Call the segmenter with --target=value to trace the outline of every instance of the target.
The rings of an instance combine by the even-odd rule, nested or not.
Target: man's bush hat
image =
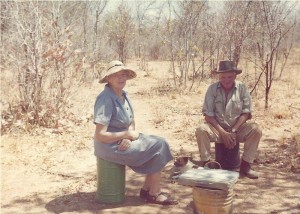
[[[127,73],[128,80],[136,77],[136,72],[131,69],[128,68],[120,61],[115,60],[108,63],[106,70],[102,73],[101,77],[102,76],[99,81],[99,83],[106,83],[107,81],[107,77],[118,72],[122,71],[126,71]]]
[[[242,73],[242,70],[237,68],[234,62],[232,61],[221,61],[219,62],[219,66],[218,70],[214,70],[214,72],[220,74],[218,73],[232,72],[236,72],[236,74],[238,74]]]

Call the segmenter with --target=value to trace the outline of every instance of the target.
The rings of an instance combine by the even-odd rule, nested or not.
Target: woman
[[[171,199],[161,192],[160,184],[162,168],[173,158],[170,151],[169,146],[163,138],[156,136],[150,136],[139,133],[135,130],[134,114],[131,103],[127,95],[123,90],[127,80],[135,78],[136,74],[133,70],[126,68],[122,62],[118,61],[113,61],[108,64],[106,72],[103,78],[98,82],[103,83],[107,83],[103,91],[97,97],[94,108],[94,122],[96,126],[94,139],[95,155],[109,161],[129,166],[133,170],[138,173],[146,174],[145,182],[140,191],[140,197],[151,203],[166,205],[172,205],[177,204],[177,201]]]

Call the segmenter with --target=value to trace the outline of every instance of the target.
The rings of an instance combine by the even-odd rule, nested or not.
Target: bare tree
[[[164,26],[161,30],[162,43],[166,45],[169,51],[170,59],[171,62],[170,67],[170,72],[172,73],[173,77],[174,86],[178,85],[177,81],[176,66],[175,64],[176,60],[176,36],[175,38],[176,32],[176,22],[173,18],[174,14],[173,16],[175,10],[172,1],[167,1],[167,11],[165,14]],[[158,18],[158,22],[159,24],[159,20]]]
[[[18,78],[20,97],[20,104],[24,112],[28,113],[30,122],[33,123],[40,121],[40,117],[42,92],[42,88],[44,72],[42,68],[42,57],[44,45],[42,38],[45,26],[42,25],[41,10],[36,3],[32,2],[26,3],[16,3],[12,5],[10,9],[13,10],[13,14],[15,18],[15,25],[16,33],[11,39],[17,39],[16,44],[20,47],[19,51],[12,53],[18,60]]]
[[[43,126],[55,126],[62,111],[66,110],[68,98],[70,94],[70,84],[76,84],[73,78],[76,74],[73,70],[73,63],[75,64],[77,57],[75,50],[71,48],[73,34],[70,28],[72,23],[76,26],[77,24],[67,17],[66,13],[69,14],[78,6],[73,3],[62,5],[62,2],[41,2],[29,1],[27,2],[14,2],[10,4],[8,9],[13,16],[12,25],[10,32],[10,38],[6,42],[8,48],[8,55],[15,60],[11,69],[17,71],[16,73],[19,92],[18,100],[10,107],[11,115],[14,115],[16,120],[21,119],[30,124],[37,124]]]
[[[92,12],[93,16],[93,36],[92,40],[93,48],[94,62],[98,61],[100,57],[99,53],[101,45],[100,44],[101,40],[100,38],[101,34],[99,25],[100,19],[100,15],[103,14],[104,11],[107,5],[107,0],[99,0],[101,1],[97,1],[89,2],[90,11]]]
[[[196,67],[195,60],[200,52],[200,43],[198,35],[200,31],[199,28],[204,11],[208,8],[205,2],[181,1],[175,7],[170,1],[168,5],[169,9],[169,16],[166,20],[166,31],[164,32],[165,36],[165,40],[168,45],[172,64],[171,69],[172,74],[173,72],[173,79],[176,86],[178,78],[178,85],[186,89],[190,75],[189,73],[192,69],[192,78],[194,81],[194,76],[196,72]],[[176,70],[175,62],[180,72],[177,74]]]
[[[102,53],[104,52],[103,48],[101,47],[101,43],[105,37],[103,31],[101,34],[101,20],[100,18],[104,11],[107,6],[108,0],[90,1],[86,0],[85,14],[83,22],[84,32],[84,41],[87,37],[90,42],[87,41],[87,46],[84,46],[85,54],[80,66],[85,74],[86,72],[86,67],[93,69],[92,76],[94,78],[98,78],[101,71],[99,64],[101,65],[101,61],[102,61],[104,57]]]
[[[126,63],[127,58],[128,56],[129,44],[131,40],[132,40],[135,33],[135,27],[134,20],[128,7],[123,1],[118,7],[116,11],[108,15],[105,21],[105,29],[106,29],[108,33],[107,33],[110,46],[113,47],[118,55],[120,61]]]
[[[138,36],[137,41],[138,39],[138,46],[137,55],[140,59],[142,56],[143,55],[145,55],[145,45],[146,45],[145,41],[145,37],[150,36],[148,35],[147,34],[146,28],[147,26],[147,18],[150,17],[146,14],[150,11],[155,9],[155,7],[154,7],[156,2],[155,0],[144,2],[137,0],[136,1],[136,6],[137,22]]]
[[[155,42],[155,38],[154,34],[150,30],[151,18],[150,11],[154,12],[156,9],[156,2],[155,0],[143,2],[144,1],[135,0],[136,6],[136,11],[137,31],[137,35],[135,38],[136,45],[135,50],[135,55],[140,59],[140,63],[139,64],[140,68],[148,72],[148,65],[146,57],[147,51],[147,49],[151,49],[151,48],[150,44],[154,44]],[[157,57],[159,56],[154,56]]]
[[[231,1],[225,2],[224,11],[223,9],[224,15],[224,21],[222,31],[223,35],[224,53],[226,54],[226,58],[235,62],[236,66],[239,63],[242,51],[243,44],[247,38],[250,38],[253,33],[254,23],[252,19],[252,7],[255,2],[251,1]]]
[[[266,2],[262,1],[264,2],[260,2],[260,12],[261,16],[259,20],[260,21],[261,29],[260,33],[256,39],[259,58],[259,64],[261,72],[257,84],[260,79],[264,75],[265,79],[264,83],[265,91],[265,109],[269,108],[268,107],[269,95],[278,65],[280,62],[278,57],[284,53],[284,49],[281,48],[282,45],[289,32],[296,26],[296,22],[289,22],[288,18],[292,11],[295,5],[288,2]]]
[[[198,66],[193,66],[192,84],[191,87],[197,78],[199,85],[203,79],[211,76],[211,71],[216,68],[220,52],[221,42],[223,35],[219,25],[217,25],[217,21],[219,17],[216,12],[212,13],[206,12],[203,16],[200,29],[199,28],[197,40],[198,40],[197,52],[196,52],[198,56],[195,59],[199,58],[200,62],[197,62]],[[193,64],[195,64],[195,60],[193,60]]]

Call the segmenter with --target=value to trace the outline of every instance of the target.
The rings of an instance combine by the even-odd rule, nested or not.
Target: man
[[[201,160],[205,163],[210,161],[210,142],[221,143],[228,149],[232,149],[236,146],[237,142],[244,142],[244,151],[240,165],[240,174],[253,179],[257,179],[258,177],[257,173],[253,170],[251,168],[250,164],[253,163],[260,139],[262,135],[262,131],[256,123],[247,121],[251,119],[252,107],[250,94],[244,84],[236,80],[236,76],[242,72],[242,70],[236,68],[233,61],[220,61],[218,70],[216,72],[219,76],[219,81],[209,86],[206,93],[202,111],[206,122],[198,127],[195,132]]]

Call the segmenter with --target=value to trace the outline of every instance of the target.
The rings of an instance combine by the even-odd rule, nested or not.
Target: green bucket
[[[96,197],[98,202],[103,203],[119,203],[125,200],[125,165],[122,165],[104,160],[100,158],[97,158],[97,190]]]

